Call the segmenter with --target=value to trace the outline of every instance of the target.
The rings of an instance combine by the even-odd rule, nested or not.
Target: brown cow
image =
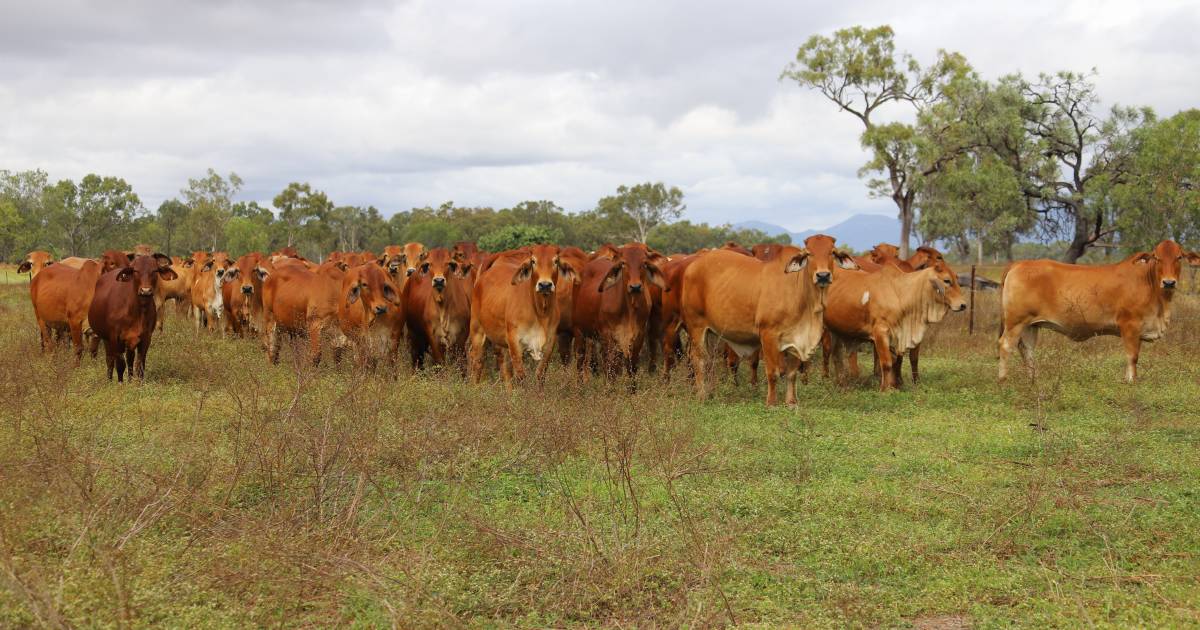
[[[403,277],[409,277],[413,275],[427,254],[423,245],[418,242],[411,242],[401,246],[392,245],[384,248],[384,252],[379,259],[380,265],[396,279],[397,284],[401,284],[400,279],[400,270],[404,270]]]
[[[900,365],[895,359],[919,345],[930,323],[940,322],[948,310],[961,311],[967,308],[955,275],[944,265],[907,273],[892,265],[887,265],[875,272],[851,271],[839,272],[836,283],[827,293],[824,322],[832,338],[832,352],[836,373],[844,375],[843,354],[847,348],[854,353],[859,342],[872,342],[879,362],[881,390],[886,391],[898,386]]]
[[[338,304],[338,320],[341,331],[356,347],[362,365],[375,364],[380,357],[386,357],[394,367],[405,323],[402,308],[401,294],[388,274],[373,260],[348,269],[343,279]]]
[[[160,277],[157,283],[155,291],[155,301],[157,324],[159,332],[164,330],[165,315],[164,306],[168,300],[174,300],[177,306],[184,306],[182,312],[186,313],[190,309],[192,288],[195,278],[195,268],[187,260],[172,256],[171,266],[176,275],[174,279],[169,280],[164,277]],[[181,311],[178,307],[177,313]]]
[[[37,275],[43,269],[49,265],[54,264],[54,257],[51,253],[41,250],[37,250],[29,252],[18,266],[17,273],[31,273],[31,279]]]
[[[540,244],[531,246],[521,256],[500,258],[481,274],[473,289],[469,341],[470,373],[475,384],[482,379],[484,350],[489,342],[501,353],[501,373],[507,387],[511,387],[514,371],[517,381],[525,378],[524,355],[527,351],[536,363],[538,380],[542,381],[556,340],[560,316],[559,302],[556,293],[560,286],[573,285],[576,273],[570,263],[562,260],[558,246]]]
[[[660,340],[663,359],[663,380],[669,380],[671,371],[681,352],[682,345],[680,335],[683,324],[681,308],[682,291],[684,273],[688,266],[698,259],[700,254],[673,256],[662,267],[664,282],[667,288],[661,291],[661,301],[659,314],[661,335]]]
[[[239,257],[224,273],[221,288],[226,330],[237,336],[243,337],[261,333],[263,317],[262,278],[256,268],[264,258],[259,252],[252,252]]]
[[[194,252],[193,257],[194,276],[191,292],[191,300],[196,330],[200,330],[202,326],[211,331],[217,330],[218,322],[224,311],[221,284],[225,271],[231,264],[228,254],[220,251],[209,256],[202,252]]]
[[[67,331],[74,346],[76,364],[78,364],[83,350],[83,332],[88,329],[87,322],[88,310],[92,301],[97,281],[101,274],[101,266],[97,261],[87,260],[81,270],[62,265],[51,265],[34,277],[30,284],[30,294],[44,352],[52,348],[51,331],[59,337]]]
[[[272,363],[278,363],[280,348],[280,331],[292,338],[307,337],[310,351],[309,358],[314,365],[320,364],[322,335],[330,331],[336,332],[335,345],[342,346],[342,336],[337,327],[337,315],[344,272],[344,263],[329,260],[312,272],[304,264],[294,263],[273,264],[267,260],[262,260],[255,269],[262,278],[263,328],[268,359]]]
[[[1172,298],[1178,283],[1182,260],[1186,258],[1191,265],[1200,265],[1200,253],[1183,251],[1175,241],[1163,240],[1150,252],[1136,253],[1115,264],[1090,266],[1069,264],[1048,260],[1020,261],[1009,266],[1002,279],[1002,331],[999,341],[999,380],[1004,381],[1007,375],[1007,360],[1014,347],[1020,348],[1024,362],[1032,368],[1038,330],[1043,327],[1059,332],[1078,342],[1099,335],[1121,336],[1127,359],[1125,381],[1134,382],[1141,341],[1155,341],[1163,335],[1170,320]]]
[[[573,305],[574,338],[577,345],[578,366],[585,380],[590,372],[586,368],[589,364],[594,345],[599,344],[606,374],[611,377],[616,375],[620,362],[631,377],[636,373],[638,360],[643,346],[652,305],[647,285],[652,284],[662,289],[666,287],[659,264],[666,262],[666,258],[639,243],[632,243],[615,250],[618,255],[615,260],[604,256],[598,256],[584,267]]]
[[[571,282],[562,282],[557,285],[555,293],[559,308],[559,317],[557,335],[557,342],[561,361],[564,366],[568,365],[570,359],[573,340],[573,316],[575,295],[578,290],[580,282],[580,272],[587,264],[589,260],[587,253],[577,247],[568,246],[559,248],[559,257],[562,262],[571,267],[574,272]]]
[[[470,325],[470,263],[455,260],[448,249],[436,248],[421,254],[419,271],[409,276],[403,290],[403,306],[407,325],[411,358],[414,368],[423,367],[425,353],[429,351],[435,364],[444,364],[448,354],[456,353],[463,356]]]
[[[95,294],[88,312],[89,324],[97,336],[105,344],[107,372],[110,381],[115,365],[118,382],[122,381],[127,365],[131,375],[144,380],[146,357],[156,323],[155,286],[159,279],[174,279],[177,274],[170,268],[171,258],[155,252],[152,256],[137,255],[129,265],[103,274],[96,283]]]
[[[751,251],[754,258],[765,262],[773,260],[780,254],[781,245],[774,243],[763,243],[753,246]],[[725,350],[726,363],[733,377],[736,386],[738,380],[738,369],[741,359],[734,349],[726,343]],[[748,358],[748,363],[750,374],[750,384],[752,388],[757,388],[758,382],[758,368],[761,354],[759,350],[755,350]]]
[[[786,245],[774,260],[764,262],[735,252],[720,250],[707,252],[689,265],[684,273],[681,309],[688,334],[698,396],[707,397],[705,382],[708,359],[707,335],[711,333],[727,343],[743,357],[760,348],[766,363],[767,389],[766,403],[773,406],[777,401],[777,380],[782,373],[787,379],[786,403],[795,405],[795,379],[801,363],[807,360],[820,340],[823,329],[821,317],[826,288],[833,283],[833,268],[835,263],[847,269],[857,268],[850,255],[834,249],[834,239],[822,234],[806,239],[806,249]]]

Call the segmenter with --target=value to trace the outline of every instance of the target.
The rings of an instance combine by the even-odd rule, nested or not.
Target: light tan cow
[[[1158,340],[1163,335],[1170,321],[1172,302],[1184,259],[1193,265],[1200,265],[1200,254],[1184,251],[1175,241],[1163,240],[1150,252],[1136,253],[1115,264],[1090,266],[1069,264],[1048,260],[1020,261],[1006,269],[1002,282],[1002,331],[999,341],[999,380],[1004,381],[1007,375],[1007,362],[1013,348],[1019,348],[1025,363],[1032,369],[1038,330],[1044,328],[1060,332],[1072,340],[1081,341],[1100,335],[1121,336],[1127,359],[1125,381],[1135,381],[1141,342]]]
[[[17,271],[19,273],[31,273],[31,279],[37,275],[40,271],[49,265],[54,264],[54,257],[51,253],[40,250],[36,250],[28,253],[27,255],[19,265]]]

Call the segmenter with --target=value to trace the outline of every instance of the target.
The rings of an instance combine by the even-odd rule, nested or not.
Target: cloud
[[[815,94],[776,79],[807,35],[853,24],[893,24],[900,47],[927,61],[942,47],[963,52],[986,76],[1096,67],[1104,103],[1149,104],[1166,114],[1193,104],[1200,77],[1185,71],[1200,52],[1194,37],[1200,18],[1194,6],[1165,3],[1062,6],[1043,2],[1008,3],[1001,8],[936,2],[846,4],[778,2],[536,2],[162,2],[125,0],[113,3],[40,2],[7,12],[0,30],[0,169],[44,168],[54,177],[80,177],[89,171],[124,176],[152,208],[209,167],[244,176],[243,197],[267,201],[290,181],[309,181],[340,203],[373,204],[386,213],[445,201],[501,207],[526,199],[552,199],[571,210],[585,210],[621,184],[658,179],[685,189],[690,219],[720,223],[755,218],[797,229],[828,226],[855,212],[894,213],[888,202],[869,198],[856,170],[864,161],[855,120]]]

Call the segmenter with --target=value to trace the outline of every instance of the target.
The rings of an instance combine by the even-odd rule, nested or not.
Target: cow
[[[557,335],[557,346],[563,366],[569,365],[573,340],[573,322],[574,300],[580,282],[580,271],[585,267],[589,260],[587,253],[577,247],[567,246],[559,248],[559,257],[562,262],[571,267],[574,273],[570,282],[560,282],[556,287],[555,294],[559,308],[559,317]]]
[[[639,243],[631,243],[618,249],[612,248],[584,265],[573,305],[573,333],[581,376],[586,379],[594,344],[600,347],[606,374],[614,377],[621,363],[630,377],[636,374],[638,360],[645,340],[648,321],[652,306],[648,285],[666,288],[659,264],[666,262],[667,258]],[[614,251],[617,258],[610,258]]]
[[[268,260],[261,260],[255,270],[262,279],[263,329],[268,360],[274,364],[278,364],[280,349],[280,332],[292,338],[307,337],[309,344],[309,359],[315,367],[320,364],[322,336],[328,332],[336,332],[335,346],[342,347],[342,336],[337,326],[338,305],[344,276],[345,264],[337,261],[326,261],[313,272],[300,262],[273,264]]]
[[[223,252],[218,252],[208,256],[203,252],[195,252],[193,256],[194,268],[194,279],[191,291],[191,299],[195,325],[197,333],[203,327],[210,331],[215,331],[224,309],[221,285],[224,273],[231,263],[227,254]]]
[[[852,271],[839,272],[835,285],[827,292],[824,323],[832,339],[831,352],[839,379],[844,374],[843,355],[846,350],[854,351],[859,343],[864,341],[873,343],[879,366],[881,392],[898,388],[900,363],[896,359],[920,344],[930,323],[941,321],[947,312],[965,310],[966,304],[954,274],[944,265],[907,273],[894,265],[886,265],[876,272]]]
[[[51,253],[40,250],[36,250],[28,253],[27,255],[18,266],[17,273],[31,273],[31,279],[37,276],[46,266],[54,264],[54,257]]]
[[[409,276],[403,290],[403,307],[406,320],[412,367],[421,369],[424,365],[426,351],[431,354],[435,364],[445,364],[448,353],[463,355],[470,325],[470,262],[456,260],[446,248],[436,248],[420,254],[418,270]]]
[[[1090,266],[1069,264],[1048,260],[1020,261],[1009,266],[1002,277],[1001,298],[1002,317],[999,344],[999,381],[1006,380],[1008,358],[1014,347],[1020,349],[1024,361],[1033,371],[1033,356],[1039,329],[1046,328],[1063,334],[1076,342],[1100,335],[1120,336],[1127,358],[1125,382],[1135,381],[1141,341],[1153,341],[1161,338],[1170,322],[1172,300],[1178,284],[1182,261],[1186,259],[1191,265],[1200,265],[1200,254],[1185,251],[1173,240],[1163,240],[1151,252],[1138,252],[1115,264]]]
[[[132,378],[144,379],[146,358],[156,323],[155,286],[159,279],[173,279],[178,275],[171,268],[171,258],[156,252],[152,255],[138,255],[126,266],[103,273],[96,284],[95,294],[88,311],[89,324],[96,335],[105,345],[107,374],[110,381],[115,365],[118,382],[122,382],[127,365]]]
[[[661,291],[661,300],[659,313],[661,336],[659,340],[663,358],[663,379],[669,381],[672,370],[682,347],[680,335],[683,323],[680,305],[683,293],[682,289],[684,273],[688,266],[698,259],[700,254],[672,256],[662,267],[666,288]]]
[[[833,283],[834,264],[846,269],[858,268],[851,256],[835,248],[833,237],[817,234],[805,240],[805,248],[785,245],[773,260],[763,261],[733,251],[717,250],[704,253],[684,270],[681,309],[688,335],[698,397],[707,397],[705,378],[709,355],[707,337],[711,334],[727,343],[744,358],[759,348],[766,363],[767,388],[766,405],[777,405],[777,380],[782,373],[787,379],[786,401],[790,406],[796,404],[795,381],[801,363],[807,361],[821,338],[825,291]]]
[[[751,249],[752,255],[757,259],[764,261],[772,260],[778,255],[782,245],[777,243],[760,243],[755,245]]]
[[[221,290],[226,330],[235,336],[244,337],[262,332],[263,304],[262,278],[256,269],[264,257],[259,252],[251,252],[240,257],[224,272]]]
[[[560,314],[560,303],[557,294],[561,286],[573,286],[576,274],[574,267],[562,258],[558,246],[541,244],[531,246],[519,256],[500,258],[481,274],[473,288],[469,337],[469,362],[472,379],[476,384],[482,379],[484,350],[489,342],[501,353],[501,373],[506,386],[511,388],[514,373],[517,380],[525,379],[524,356],[527,351],[537,364],[536,373],[540,384],[543,380],[558,333]]]
[[[87,317],[102,267],[97,261],[88,260],[78,269],[62,265],[53,265],[34,276],[30,284],[30,293],[43,351],[48,351],[52,348],[51,332],[60,338],[65,331],[74,345],[75,363],[79,363],[83,350],[83,333],[88,330]]]
[[[403,277],[412,277],[427,254],[424,245],[418,242],[411,242],[402,246],[392,245],[384,248],[384,252],[379,259],[379,264],[395,278],[398,285],[403,283],[401,279],[401,270],[403,270]]]
[[[401,294],[389,275],[373,259],[368,262],[349,268],[343,277],[338,304],[338,321],[341,332],[356,346],[361,365],[375,364],[380,357],[386,357],[394,367],[405,323],[402,308]]]
[[[781,245],[773,243],[761,243],[753,246],[750,253],[753,257],[764,262],[772,260],[779,255]],[[725,352],[726,362],[736,386],[738,380],[738,370],[741,359],[735,350],[725,343]],[[758,368],[760,361],[760,352],[756,350],[747,357],[750,376],[750,384],[752,388],[757,388],[758,382]]]
[[[163,307],[168,300],[174,300],[177,306],[185,306],[184,314],[190,309],[192,288],[195,278],[195,267],[188,264],[188,260],[176,257],[172,257],[171,266],[176,275],[174,279],[169,280],[164,277],[160,277],[156,285],[155,294],[155,302],[158,331],[164,331],[165,313]],[[177,313],[181,311],[177,307]]]

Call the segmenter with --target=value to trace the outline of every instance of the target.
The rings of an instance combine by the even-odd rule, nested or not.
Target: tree
[[[46,191],[48,187],[48,176],[44,171],[38,170],[15,172],[0,169],[0,204],[6,207],[4,223],[7,227],[4,235],[0,235],[0,255],[6,260],[22,259],[27,252],[35,249],[53,246],[48,241],[47,225],[48,221],[45,204]]]
[[[641,243],[645,243],[651,230],[659,225],[681,217],[686,207],[683,203],[683,192],[677,187],[667,187],[661,182],[653,183],[648,182],[631,186],[619,186],[615,195],[604,197],[599,201],[597,209],[601,215],[613,222],[617,230],[626,237]]]
[[[60,231],[63,247],[71,256],[95,254],[106,248],[123,248],[134,218],[143,209],[140,200],[129,184],[120,178],[88,174],[77,185],[70,180],[61,180],[47,191],[48,228]]]
[[[316,226],[333,208],[333,204],[322,191],[316,191],[307,183],[292,182],[278,195],[273,200],[273,204],[279,211],[279,218],[286,227],[288,247],[294,247],[303,228],[311,222]]]
[[[1115,233],[1120,207],[1113,204],[1107,194],[1129,180],[1139,135],[1134,131],[1154,118],[1152,110],[1115,107],[1103,119],[1095,111],[1100,101],[1090,76],[1072,72],[1059,72],[1052,75],[1042,74],[1037,82],[1030,82],[1017,75],[1004,78],[1010,92],[1020,93],[1021,100],[1017,107],[1024,133],[1023,139],[1007,138],[991,147],[1021,179],[1023,191],[1041,217],[1047,233],[1071,239],[1063,259],[1074,263],[1091,247]]]
[[[501,228],[478,239],[478,246],[486,251],[497,252],[515,249],[529,245],[548,243],[561,243],[564,237],[560,229],[518,224]]]
[[[686,220],[658,226],[651,231],[647,244],[654,249],[665,254],[672,254],[680,252],[691,252],[704,248],[716,248],[730,241],[734,241],[749,247],[759,243],[775,243],[788,244],[792,241],[787,233],[772,237],[759,230],[749,229],[734,229],[729,225],[711,226],[706,223],[694,224]]]
[[[779,78],[795,80],[801,86],[817,90],[841,109],[853,115],[863,124],[862,146],[871,152],[871,158],[860,171],[860,177],[879,172],[883,177],[868,180],[869,191],[874,196],[890,198],[897,205],[901,222],[900,246],[902,255],[908,257],[909,239],[915,220],[917,192],[922,179],[936,174],[944,164],[965,149],[943,143],[930,142],[911,124],[900,122],[879,123],[874,119],[882,107],[891,103],[907,103],[919,114],[945,98],[947,88],[957,81],[974,79],[974,73],[961,55],[939,50],[935,64],[924,70],[908,53],[896,54],[892,28],[885,26],[870,29],[856,26],[836,31],[831,38],[814,34],[799,48],[795,60],[786,66]]]
[[[1141,129],[1130,175],[1114,192],[1118,205],[1124,208],[1116,224],[1123,248],[1134,250],[1148,250],[1166,236],[1182,243],[1200,243],[1200,109],[1190,109]]]
[[[190,210],[187,219],[188,227],[191,234],[190,243],[193,247],[213,251],[217,250],[224,235],[225,225],[233,215],[233,198],[241,189],[243,182],[237,174],[231,172],[226,179],[209,167],[204,177],[188,179],[188,187],[181,191],[184,202]]]
[[[157,222],[160,228],[164,240],[165,252],[168,256],[172,255],[174,238],[181,229],[187,220],[189,212],[188,206],[177,199],[170,199],[161,203],[156,213]]]

